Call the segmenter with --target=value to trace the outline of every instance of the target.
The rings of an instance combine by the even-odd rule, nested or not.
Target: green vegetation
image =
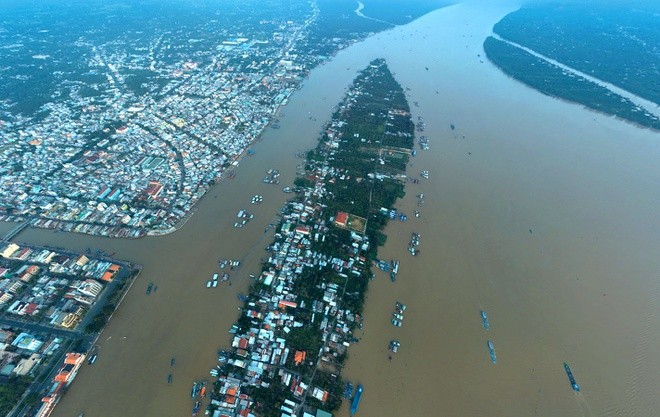
[[[27,377],[13,377],[3,381],[0,385],[0,415],[7,415],[18,402],[23,395],[25,391],[29,386],[31,382],[31,379]]]
[[[339,148],[333,150],[334,155],[328,164],[342,173],[346,179],[332,182],[326,180],[326,188],[332,196],[322,202],[327,205],[326,212],[333,214],[341,210],[367,219],[365,234],[371,243],[367,256],[367,268],[361,277],[347,279],[343,307],[361,314],[371,272],[368,266],[377,256],[377,246],[382,246],[388,237],[381,231],[388,219],[378,212],[381,207],[391,208],[398,198],[405,196],[403,176],[409,157],[407,151],[413,148],[414,126],[409,113],[409,107],[403,89],[393,77],[383,59],[372,61],[369,67],[359,74],[343,106],[334,117],[337,128],[336,137],[340,138]],[[326,246],[330,253],[348,249],[353,242],[349,231],[335,228],[332,239],[327,239]],[[329,139],[325,134],[315,154],[323,154],[321,150]],[[398,152],[391,153],[391,148],[397,148]],[[381,174],[379,178],[374,177],[376,173]]]
[[[638,107],[629,100],[614,93],[608,89],[581,77],[566,73],[560,68],[523,50],[508,43],[488,36],[484,44],[485,51],[489,59],[503,71],[518,80],[536,89],[545,94],[579,103],[591,109],[611,114],[640,125],[660,130],[660,119]]]
[[[268,417],[280,417],[282,413],[280,408],[286,398],[290,398],[290,392],[287,387],[278,382],[271,382],[268,388],[261,387],[250,389],[252,397],[258,405],[257,411],[259,416]]]
[[[322,345],[322,336],[321,332],[317,326],[306,326],[304,327],[292,329],[286,336],[288,346],[291,348],[293,355],[294,350],[305,351],[306,353],[306,362],[316,362],[318,352]]]
[[[139,270],[134,270],[128,277],[122,278],[122,281],[114,287],[109,295],[105,305],[103,307],[90,321],[85,328],[85,332],[93,333],[101,331],[117,307],[125,291],[130,287],[130,283],[137,277]]]
[[[546,4],[527,6],[506,16],[494,26],[494,32],[503,38],[522,45],[571,67],[625,89],[660,105],[660,21],[658,17],[660,12],[660,3],[633,0],[617,5],[599,1],[596,7],[578,2],[574,4]]]

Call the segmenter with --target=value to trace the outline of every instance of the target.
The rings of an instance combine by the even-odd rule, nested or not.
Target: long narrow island
[[[238,321],[232,328],[232,350],[219,352],[219,365],[210,372],[218,378],[210,392],[209,415],[247,415],[251,413],[261,416],[301,415],[326,415],[340,407],[344,386],[340,376],[350,344],[356,341],[352,331],[362,325],[361,315],[372,266],[377,260],[377,248],[387,240],[382,230],[388,219],[387,211],[403,193],[407,179],[405,171],[414,143],[414,129],[404,91],[391,74],[383,59],[372,61],[358,76],[322,133],[317,147],[308,153],[304,173],[295,180],[296,194],[281,210],[281,218],[269,250],[270,255],[251,287]],[[191,405],[199,407],[198,399],[193,398]],[[200,395],[193,390],[193,397]]]

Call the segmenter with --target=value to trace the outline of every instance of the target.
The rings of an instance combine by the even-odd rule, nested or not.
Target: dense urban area
[[[0,380],[0,414],[7,415],[12,410],[32,415],[44,416],[51,412],[89,352],[93,364],[95,340],[137,274],[139,267],[111,259],[99,250],[82,254],[51,248],[22,245],[5,241],[0,243]]]
[[[0,70],[6,82],[0,89],[0,205],[0,220],[31,221],[33,226],[115,237],[134,237],[171,232],[185,220],[195,204],[217,180],[234,176],[232,168],[266,127],[278,128],[276,112],[302,83],[309,70],[328,59],[334,52],[373,32],[393,27],[387,21],[363,19],[354,13],[355,1],[325,1],[313,2],[257,2],[232,3],[220,11],[211,7],[175,16],[177,30],[171,30],[172,14],[154,15],[167,5],[137,6],[133,16],[117,15],[101,7],[82,22],[76,21],[73,34],[59,25],[46,28],[41,20],[15,10],[16,20],[3,22],[10,29],[0,33],[0,58],[8,65]],[[433,9],[434,1],[410,5],[412,15]],[[75,4],[67,6],[73,20],[81,12]]]

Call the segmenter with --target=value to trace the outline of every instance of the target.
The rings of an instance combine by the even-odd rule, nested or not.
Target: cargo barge
[[[494,347],[494,343],[490,340],[488,340],[487,345],[488,347],[491,360],[495,365],[496,362],[496,356]]]
[[[580,387],[576,382],[571,370],[569,366],[566,362],[563,363],[565,371],[568,377],[570,383],[574,391],[578,392],[580,391]]]
[[[487,315],[485,311],[484,310],[480,310],[483,324],[485,330],[489,330],[489,324]]]

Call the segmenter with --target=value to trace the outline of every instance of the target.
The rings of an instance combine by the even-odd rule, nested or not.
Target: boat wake
[[[654,334],[652,327],[658,315],[659,288],[656,285],[649,294],[649,299],[647,300],[648,308],[645,317],[641,335],[635,351],[635,361],[628,377],[629,381],[627,394],[629,403],[631,409],[629,415],[653,415],[657,410],[657,397],[654,397],[645,409],[640,410],[639,395],[641,390],[651,387],[657,387],[657,375],[655,382],[649,374],[650,370],[646,366],[648,362],[647,356],[650,336]]]

